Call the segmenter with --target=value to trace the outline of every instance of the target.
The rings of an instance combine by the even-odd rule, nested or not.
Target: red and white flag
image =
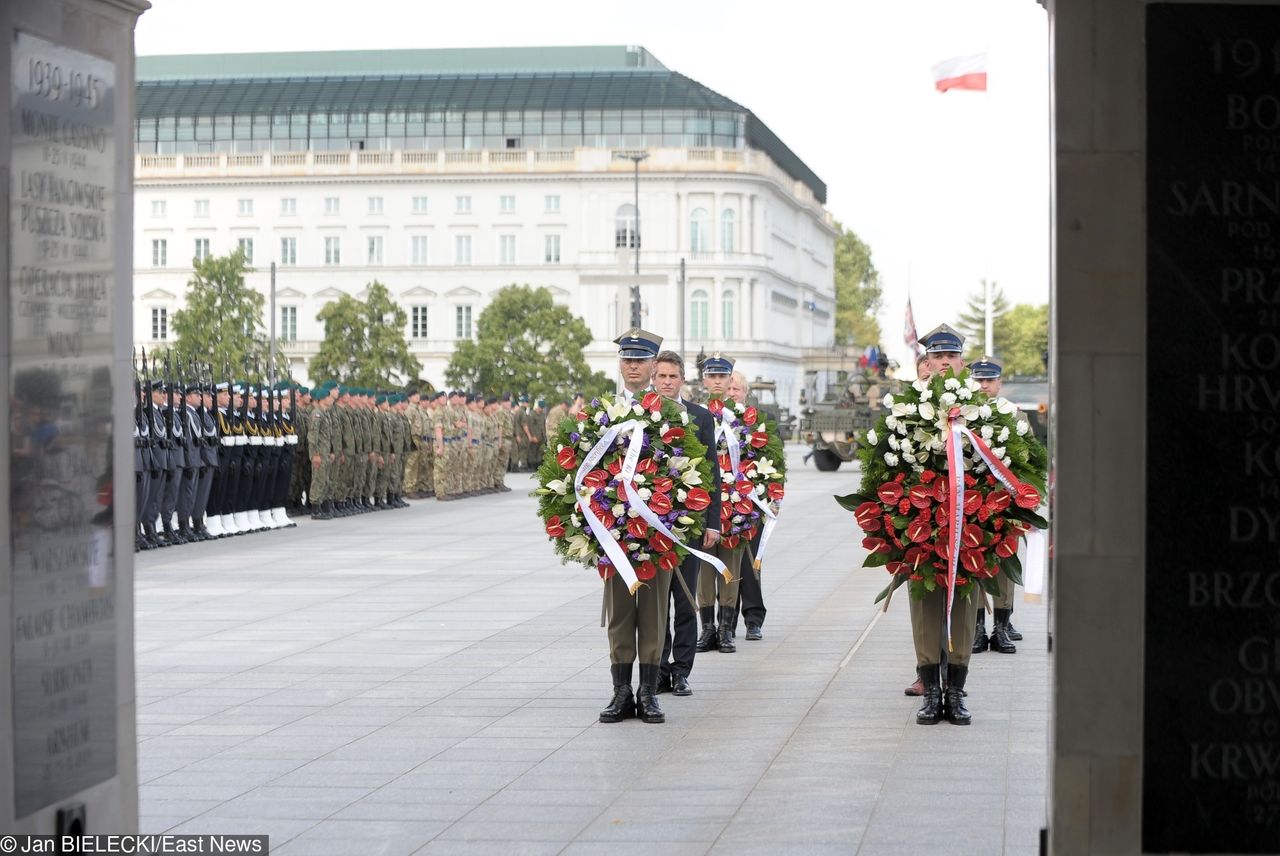
[[[946,59],[932,66],[936,89],[942,93],[952,89],[983,91],[987,91],[987,53]]]
[[[919,337],[917,333],[912,310],[910,296],[908,297],[905,316],[904,333],[904,341],[913,355],[918,355],[920,348],[918,341]]]

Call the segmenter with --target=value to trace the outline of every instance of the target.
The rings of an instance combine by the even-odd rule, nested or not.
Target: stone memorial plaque
[[[112,526],[111,381],[115,155],[114,151],[114,63],[19,31],[12,33],[12,59],[9,314],[11,339],[10,415],[12,618],[15,817],[23,817],[116,774],[116,620]]]
[[[1147,11],[1147,440],[1146,592],[1142,841],[1144,853],[1271,853],[1280,851],[1280,7],[1157,4]]]

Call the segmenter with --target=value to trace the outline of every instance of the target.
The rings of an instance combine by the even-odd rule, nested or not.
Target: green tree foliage
[[[547,288],[511,285],[499,291],[478,318],[476,341],[459,341],[446,371],[448,385],[495,395],[510,392],[527,392],[531,397],[560,400],[580,391],[589,397],[613,390],[614,384],[603,372],[591,372],[582,351],[594,338],[585,321],[555,303]]]
[[[175,311],[170,326],[176,339],[170,350],[175,369],[193,362],[212,366],[219,373],[229,366],[235,372],[241,372],[266,355],[268,345],[263,326],[264,295],[246,285],[245,274],[251,271],[241,250],[237,250],[225,256],[211,256],[194,262],[194,270],[185,294],[185,308]]]
[[[967,299],[966,309],[958,318],[954,327],[966,337],[965,359],[969,361],[983,356],[985,348],[985,292],[986,280],[981,280],[982,286]],[[993,340],[1001,316],[1009,311],[1009,304],[998,285],[992,281],[991,288],[993,326]],[[1000,354],[999,341],[994,341],[995,350]]]
[[[1048,305],[1019,304],[1011,306],[999,288],[992,282],[992,327],[994,354],[1002,363],[1005,375],[1037,376],[1045,374],[1044,354],[1048,347]],[[971,361],[984,355],[985,343],[984,313],[984,292],[980,289],[968,298],[966,310],[959,318],[955,327],[966,336],[966,361]]]
[[[1044,354],[1048,351],[1049,333],[1049,305],[1017,304],[995,322],[993,332],[994,342],[1006,376],[1018,375],[1027,376],[1045,375],[1047,368],[1044,362]]]
[[[408,315],[392,298],[387,288],[375,280],[368,287],[368,296],[364,301],[348,295],[326,305],[316,317],[324,324],[325,336],[309,368],[309,375],[316,380],[334,380],[351,385],[386,389],[400,386],[404,381],[416,378],[423,366],[412,354],[404,335]]]
[[[880,343],[881,331],[876,315],[882,304],[882,289],[879,279],[879,274],[872,261],[870,248],[852,231],[836,222],[837,235],[834,253],[836,303],[835,336],[837,344],[856,345],[863,347]]]

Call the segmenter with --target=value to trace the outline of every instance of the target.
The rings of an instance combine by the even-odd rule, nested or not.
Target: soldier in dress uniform
[[[733,653],[736,649],[734,637],[739,595],[740,573],[748,544],[736,539],[731,546],[723,539],[707,552],[717,556],[733,572],[732,580],[726,580],[711,564],[700,563],[697,581],[698,606],[703,628],[695,649],[700,653],[715,649],[723,653]],[[733,376],[734,360],[717,352],[702,361],[702,382],[709,395],[728,401],[727,391]],[[725,425],[717,419],[714,433],[715,441],[709,448],[708,456],[715,468],[718,464],[721,486],[720,498],[722,510],[738,474],[721,466],[726,461],[731,461]],[[719,608],[718,625],[716,619],[717,589]],[[723,522],[717,518],[717,527]]]
[[[219,470],[220,439],[217,424],[214,416],[213,387],[201,384],[200,389],[201,401],[197,414],[201,428],[201,442],[199,451],[202,463],[200,478],[197,489],[195,506],[192,513],[191,527],[201,540],[211,540],[220,533],[209,531],[206,522],[206,515],[215,480]]]
[[[917,664],[917,672],[923,687],[923,703],[917,714],[917,724],[935,724],[943,717],[954,724],[967,725],[971,722],[964,691],[976,624],[977,596],[953,598],[950,631],[952,647],[944,652],[947,636],[945,623],[946,591],[939,587],[919,600],[910,598],[910,613]],[[965,367],[962,358],[964,336],[943,323],[920,338],[919,343],[925,348],[931,377],[948,371],[958,376]],[[942,665],[945,652],[946,657],[945,676]]]
[[[660,691],[670,690],[675,695],[688,695],[692,693],[688,680],[694,664],[698,633],[695,591],[697,587],[701,560],[690,554],[673,573],[681,575],[668,590],[674,609],[674,620],[670,621],[664,636],[660,681]],[[657,356],[653,377],[653,387],[663,397],[676,402],[689,413],[691,427],[696,430],[698,440],[711,451],[716,447],[715,419],[706,408],[680,396],[685,383],[683,358],[674,352],[666,350]],[[719,468],[715,465],[713,452],[709,451],[712,460],[711,483],[705,486],[711,501],[704,513],[705,525],[701,548],[713,552],[721,537],[721,481]],[[731,575],[736,576],[736,569],[728,565]],[[663,613],[671,612],[668,606]]]
[[[986,608],[979,606],[972,652],[976,654],[990,649],[999,653],[1014,654],[1017,650],[1013,640],[1022,640],[1022,635],[1013,628],[1011,622],[1014,600],[1014,583],[1006,574],[1000,573],[997,578],[1001,592],[993,600],[993,625],[991,635],[987,634],[985,624]],[[1002,387],[1003,364],[991,356],[984,356],[969,365],[972,378],[977,381],[983,392],[993,399],[999,397]]]
[[[763,599],[761,580],[761,570],[755,567],[754,556],[758,554],[763,534],[763,520],[761,520],[747,550],[742,555],[739,595],[740,613],[746,627],[745,639],[750,642],[763,639],[762,628],[767,612]],[[729,398],[744,405],[749,403],[749,385],[745,373],[735,370],[731,376],[727,392]]]
[[[660,572],[651,580],[638,586],[634,594],[616,573],[604,580],[613,698],[599,716],[600,721],[609,723],[636,716],[649,723],[665,722],[665,716],[657,700],[657,688],[665,638],[671,577],[668,573]],[[614,341],[619,346],[619,361],[625,395],[635,397],[649,389],[662,338],[634,327]],[[639,688],[637,696],[632,689],[633,665],[639,659]],[[548,437],[554,437],[555,428],[548,417]]]
[[[147,405],[148,398],[143,381],[135,379],[135,423],[133,431],[135,450],[134,456],[135,474],[135,551],[152,549],[155,545],[146,535],[143,526],[145,519],[145,512],[153,487],[153,475],[155,468],[152,449],[154,441]],[[149,379],[145,385],[149,387]]]

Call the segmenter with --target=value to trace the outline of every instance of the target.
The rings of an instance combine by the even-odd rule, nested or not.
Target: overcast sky
[[[668,66],[749,107],[828,184],[828,209],[869,243],[886,288],[881,318],[886,349],[902,361],[909,356],[901,333],[908,289],[920,333],[956,316],[984,276],[996,280],[1013,303],[1047,303],[1049,199],[1047,15],[1035,0],[827,0],[612,3],[584,0],[449,2],[406,0],[156,0],[137,24],[138,54],[291,50],[614,44],[641,44]],[[989,50],[989,91],[939,93],[932,89],[931,67],[937,60]]]

